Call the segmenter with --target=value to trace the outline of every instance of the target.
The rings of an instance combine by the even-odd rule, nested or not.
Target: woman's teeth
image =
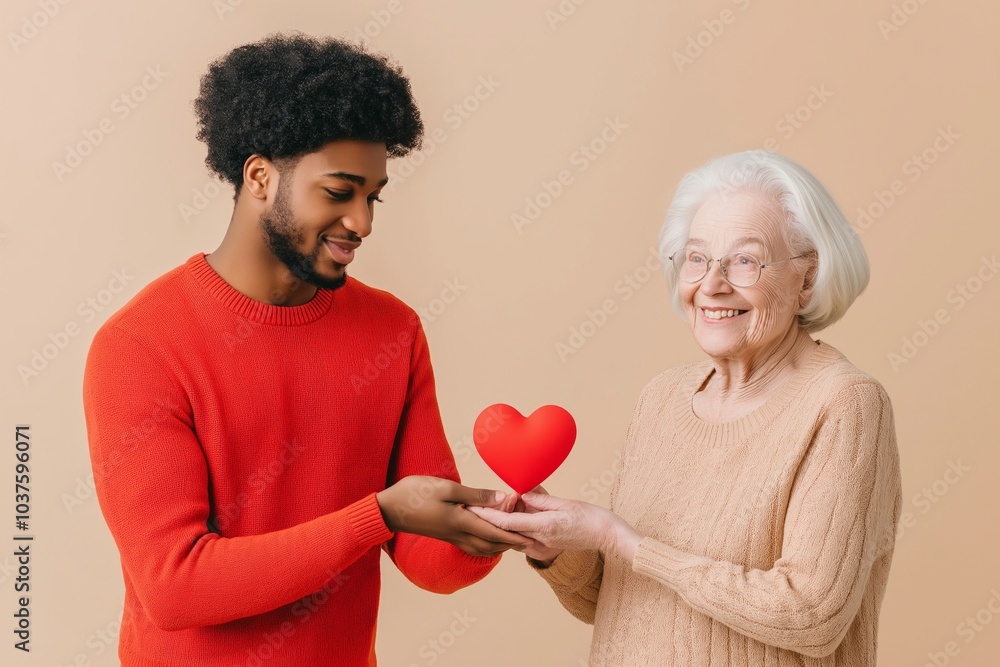
[[[748,311],[744,310],[716,310],[712,311],[706,310],[702,310],[709,319],[721,319],[742,314]]]

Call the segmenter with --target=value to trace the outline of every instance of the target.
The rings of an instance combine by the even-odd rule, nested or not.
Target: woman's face
[[[677,280],[686,316],[698,345],[712,358],[746,361],[767,357],[776,349],[782,339],[797,333],[798,324],[796,314],[806,293],[803,289],[808,260],[781,261],[792,256],[782,234],[783,214],[779,205],[760,195],[749,193],[715,195],[699,208],[693,220],[685,252],[698,251],[710,259],[718,259],[736,252],[750,254],[763,264],[777,262],[760,270],[759,280],[751,287],[735,287],[726,280],[717,261],[711,262],[708,272],[700,281],[693,283]]]

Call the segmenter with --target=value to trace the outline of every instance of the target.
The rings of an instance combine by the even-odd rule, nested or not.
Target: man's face
[[[386,183],[386,147],[384,143],[350,140],[338,140],[327,144],[317,151],[303,156],[281,175],[272,207],[261,216],[261,228],[269,249],[296,277],[303,281],[321,288],[335,289],[343,285],[346,278],[346,267],[354,258],[355,250],[371,232],[375,203],[382,188]]]

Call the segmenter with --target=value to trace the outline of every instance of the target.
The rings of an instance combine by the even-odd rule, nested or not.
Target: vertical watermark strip
[[[15,608],[13,633],[18,641],[14,641],[14,649],[30,653],[31,629],[30,593],[31,589],[31,564],[33,536],[28,534],[31,518],[31,487],[30,483],[31,449],[30,425],[16,425],[14,439],[15,458],[14,527],[21,532],[13,535],[13,550],[17,563],[17,576],[14,583],[14,590],[17,595]]]

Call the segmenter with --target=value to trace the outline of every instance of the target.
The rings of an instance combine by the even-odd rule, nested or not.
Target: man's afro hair
[[[251,155],[258,154],[269,159],[295,158],[317,150],[330,141],[345,139],[385,142],[389,158],[402,156],[420,147],[423,125],[408,82],[397,65],[384,56],[367,52],[362,46],[331,38],[314,38],[299,33],[275,34],[239,47],[211,63],[201,80],[200,93],[194,103],[199,125],[197,138],[207,144],[206,166],[239,190],[243,181],[243,165]]]

